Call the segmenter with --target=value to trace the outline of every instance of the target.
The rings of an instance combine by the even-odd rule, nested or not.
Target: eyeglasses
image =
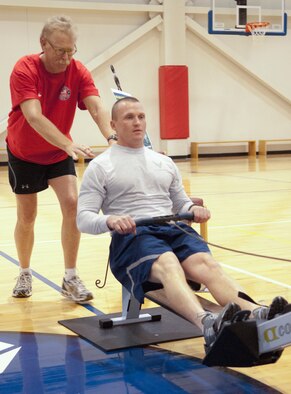
[[[60,57],[65,55],[66,54],[70,57],[74,55],[77,51],[77,48],[75,44],[73,49],[66,48],[68,49],[62,48],[56,48],[46,37],[46,40],[54,51],[57,56]]]

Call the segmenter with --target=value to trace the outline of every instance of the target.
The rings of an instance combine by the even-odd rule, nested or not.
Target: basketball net
[[[268,22],[250,22],[246,24],[246,29],[245,29],[247,33],[251,33],[251,34],[254,40],[255,39],[260,37],[264,37],[270,26],[270,23]]]

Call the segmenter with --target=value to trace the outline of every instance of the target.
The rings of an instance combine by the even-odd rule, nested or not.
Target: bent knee
[[[193,273],[193,270],[198,272],[201,274],[208,274],[214,272],[218,272],[222,270],[221,266],[209,253],[201,252],[199,253],[195,253],[197,254],[191,256],[183,262],[183,266],[186,270],[190,269]]]
[[[180,273],[182,270],[181,264],[173,252],[166,252],[161,255],[158,258],[154,263],[152,267],[152,270],[155,275],[156,276],[160,278],[164,277],[167,275],[171,275],[174,273]]]
[[[201,259],[201,263],[207,267],[209,269],[221,269],[221,265],[208,253],[200,252],[202,253],[197,253],[197,256]]]

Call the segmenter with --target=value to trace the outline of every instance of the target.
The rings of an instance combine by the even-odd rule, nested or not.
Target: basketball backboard
[[[287,15],[285,11],[285,0],[211,0],[212,8],[209,12],[208,19],[208,30],[210,34],[231,34],[250,35],[250,33],[245,30],[247,22],[269,22],[269,27],[267,30],[266,35],[286,35],[287,31]]]

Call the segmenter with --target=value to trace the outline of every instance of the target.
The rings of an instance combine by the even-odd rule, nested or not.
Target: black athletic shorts
[[[14,156],[7,147],[8,154],[9,178],[9,182],[13,192],[17,194],[28,194],[40,192],[48,188],[48,180],[51,179],[66,175],[72,175],[76,176],[74,161],[70,156],[66,159],[56,163],[47,165],[43,165],[24,161]]]

